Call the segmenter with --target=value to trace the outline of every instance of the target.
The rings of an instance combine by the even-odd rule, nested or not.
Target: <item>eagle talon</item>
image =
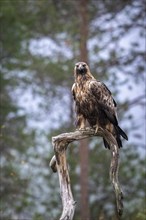
[[[85,128],[80,128],[77,130],[82,131],[89,131],[93,128],[91,127],[83,127]]]
[[[85,130],[90,131],[92,128],[93,127],[86,127]]]
[[[76,131],[84,131],[86,129],[84,128],[77,128]]]
[[[85,127],[81,128],[77,128],[76,131],[87,131],[91,130],[91,127]]]
[[[85,131],[87,129],[85,128],[80,128],[77,130],[81,131]]]

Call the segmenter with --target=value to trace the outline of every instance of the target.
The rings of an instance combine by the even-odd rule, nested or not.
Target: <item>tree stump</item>
[[[62,214],[60,218],[60,220],[72,220],[74,215],[76,203],[73,198],[68,168],[66,157],[66,151],[69,144],[74,141],[94,136],[98,136],[103,137],[109,143],[110,147],[111,154],[110,177],[111,182],[112,182],[115,194],[117,207],[117,212],[119,216],[121,216],[123,211],[123,201],[122,203],[123,196],[118,179],[119,157],[119,149],[116,141],[114,137],[106,130],[101,129],[103,128],[99,128],[95,134],[95,130],[90,128],[86,128],[85,130],[77,130],[73,132],[65,133],[59,135],[54,137],[52,137],[52,142],[54,149],[55,154],[52,158],[50,162],[50,167],[52,168],[53,172],[58,172],[60,187],[61,196],[62,200],[63,208]]]

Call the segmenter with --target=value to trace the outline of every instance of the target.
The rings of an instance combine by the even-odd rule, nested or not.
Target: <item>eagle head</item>
[[[85,74],[89,71],[89,69],[88,65],[84,62],[79,62],[75,64],[75,70],[74,68],[75,74],[79,75],[78,74],[84,75]]]

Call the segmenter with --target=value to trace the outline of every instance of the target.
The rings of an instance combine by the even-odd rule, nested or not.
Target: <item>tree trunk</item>
[[[81,194],[80,207],[81,216],[81,220],[88,220],[90,219],[89,208],[89,195],[88,184],[88,180],[89,158],[88,143],[88,139],[84,139],[80,141],[79,146],[80,165],[80,178]]]
[[[80,208],[81,214],[81,220],[89,220],[90,216],[89,211],[89,201],[88,182],[88,171],[89,157],[88,144],[88,140],[86,139],[80,141],[79,146],[80,165],[80,177],[81,195],[81,206],[80,204],[81,210]],[[79,0],[79,11],[80,25],[79,29],[80,33],[80,60],[78,61],[88,62],[87,40],[88,38],[88,27],[87,8],[88,0]]]

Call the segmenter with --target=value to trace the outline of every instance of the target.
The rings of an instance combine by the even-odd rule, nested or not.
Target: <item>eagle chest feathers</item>
[[[97,100],[92,94],[92,90],[91,92],[90,86],[91,80],[89,80],[85,82],[76,83],[75,87],[75,96],[76,110],[77,114],[82,114],[88,121],[92,127],[96,123],[99,117],[100,113],[98,107]],[[100,96],[100,91],[98,91],[98,95]]]

